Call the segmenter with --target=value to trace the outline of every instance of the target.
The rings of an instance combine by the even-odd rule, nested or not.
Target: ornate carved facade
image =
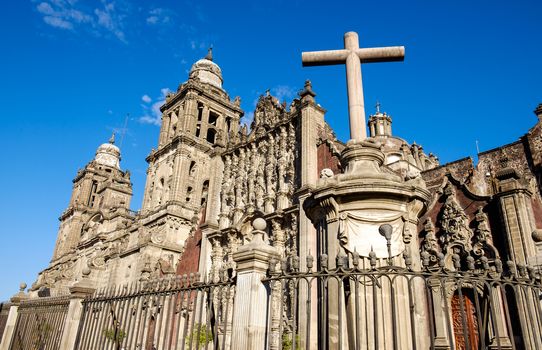
[[[396,266],[436,266],[444,263],[449,270],[499,269],[500,261],[511,260],[518,265],[539,265],[542,237],[541,167],[542,107],[537,108],[538,123],[517,142],[480,154],[476,167],[469,158],[439,166],[437,157],[392,134],[392,117],[378,109],[368,120],[369,138],[362,142],[340,143],[324,120],[325,110],[315,102],[315,94],[309,81],[290,104],[284,103],[267,93],[258,100],[250,128],[239,123],[243,115],[239,97],[232,99],[223,88],[222,72],[209,55],[194,64],[185,83],[168,96],[161,110],[163,114],[157,149],[152,150],[147,158],[149,164],[141,211],[129,210],[132,191],[129,172],[120,169],[120,151],[112,139],[98,148],[95,158],[76,174],[69,206],[61,216],[57,242],[50,265],[40,274],[32,290],[67,287],[80,278],[82,269],[87,266],[100,287],[179,273],[198,272],[207,279],[218,281],[225,274],[235,274],[234,252],[252,239],[251,221],[256,217],[264,217],[269,225],[264,240],[276,248],[284,266],[306,269],[312,255],[325,255],[331,268],[347,255],[356,255],[362,266],[384,265],[389,258]],[[293,285],[282,289],[277,285],[273,293],[271,318],[276,329],[289,326],[291,308],[279,306],[292,302]],[[450,308],[456,307],[453,289],[446,292]]]

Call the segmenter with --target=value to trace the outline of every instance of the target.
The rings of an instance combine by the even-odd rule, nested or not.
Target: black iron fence
[[[82,318],[79,329],[75,348],[80,350],[111,349],[171,350],[182,349],[229,349],[230,344],[234,289],[234,282],[225,275],[221,280],[211,283],[201,282],[199,274],[181,276],[97,291],[94,295],[84,300]]]
[[[51,349],[58,349],[60,344],[69,304],[69,297],[64,296],[60,297],[42,298],[37,299],[22,301],[19,306],[17,319],[10,350]]]
[[[456,349],[460,350],[499,349],[542,349],[542,308],[540,303],[542,287],[539,269],[483,258],[473,259],[468,256],[437,256],[434,260],[422,254],[420,265],[414,264],[409,256],[400,256],[388,259],[364,258],[355,254],[330,259],[324,254],[317,261],[309,255],[302,265],[298,257],[290,257],[281,261],[271,260],[268,274],[262,281],[269,293],[268,303],[252,309],[268,314],[266,349],[274,350],[315,349]],[[74,350],[133,350],[236,349],[236,344],[232,344],[233,302],[236,291],[235,280],[224,272],[218,281],[202,282],[198,274],[147,282],[101,290],[84,299]],[[69,297],[51,297],[21,301],[10,350],[59,349],[69,305]]]
[[[290,257],[281,263],[271,261],[268,277],[264,281],[271,292],[268,328],[269,339],[268,349],[478,349],[542,349],[542,311],[540,303],[542,288],[539,269],[506,263],[505,268],[500,260],[489,261],[483,258],[476,261],[455,255],[446,259],[442,255],[432,262],[422,255],[423,265],[415,267],[408,256],[390,259],[362,258],[355,254],[349,257],[340,256],[333,260],[333,268],[326,255],[320,256],[316,272],[314,258],[310,256],[306,259],[306,269],[300,271],[299,257]],[[461,270],[463,260],[466,269]]]

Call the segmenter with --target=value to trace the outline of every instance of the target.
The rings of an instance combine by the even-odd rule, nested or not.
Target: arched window
[[[208,124],[215,126],[217,125],[217,123],[219,116],[217,113],[210,111],[209,113]]]
[[[206,180],[203,182],[201,200],[201,204],[202,206],[206,203],[208,194],[209,182],[209,180]]]
[[[189,176],[192,177],[195,175],[196,167],[196,163],[195,161],[191,161],[189,169]]]
[[[198,107],[197,105],[198,111],[198,121],[200,121],[201,122],[203,114],[203,104],[200,102],[198,102]]]
[[[228,117],[226,119],[226,125],[227,131],[229,134],[229,132],[231,128],[231,119],[232,118]]]
[[[209,143],[213,143],[215,142],[216,134],[216,130],[212,128],[209,128],[207,131],[207,135],[206,139]]]
[[[93,179],[91,187],[90,195],[87,201],[87,205],[90,207],[93,207],[96,198],[97,186],[97,181]]]
[[[193,193],[193,188],[190,186],[188,186],[187,189],[186,198],[186,202],[190,202],[191,201],[192,191]]]

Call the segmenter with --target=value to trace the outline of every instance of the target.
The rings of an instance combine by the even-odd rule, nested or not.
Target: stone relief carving
[[[499,256],[497,249],[494,247],[488,221],[487,215],[483,212],[483,208],[479,207],[475,215],[474,223],[475,229],[474,228],[473,246],[473,253],[477,256],[485,256],[495,258]]]
[[[461,246],[464,250],[469,251],[472,249],[471,244],[473,233],[468,225],[468,218],[464,211],[457,201],[454,187],[449,181],[444,188],[445,203],[442,208],[439,223],[442,230],[441,232],[440,239],[443,244],[445,250],[453,246]]]
[[[430,217],[424,222],[424,234],[421,246],[422,258],[428,265],[435,265],[441,260],[445,261],[448,268],[461,266],[461,268],[473,268],[488,263],[488,259],[492,260],[500,256],[492,241],[492,236],[487,215],[480,206],[472,219],[472,230],[469,226],[469,219],[457,201],[455,190],[449,181],[444,188],[443,195],[446,198],[439,217],[440,231],[438,237],[435,233],[435,227]]]
[[[265,96],[260,96],[254,114],[254,119],[251,125],[251,129],[253,130],[252,135],[261,136],[268,129],[272,127],[285,118],[286,111],[285,106],[280,103],[278,99],[270,95],[268,90]]]
[[[403,232],[404,226],[403,213],[390,212],[383,210],[373,210],[372,212],[360,211],[354,211],[344,212],[339,214],[339,239],[343,247],[351,253],[357,252],[360,256],[369,257],[371,253],[375,253],[377,258],[385,258],[397,256],[404,251]],[[389,224],[392,228],[390,254],[388,251],[386,238],[379,233],[379,227],[383,224]]]
[[[234,225],[239,221],[245,212],[251,213],[255,211],[270,213],[278,209],[286,209],[292,205],[291,198],[295,185],[295,154],[296,150],[295,127],[291,121],[280,125],[269,131],[263,136],[257,139],[252,139],[248,144],[237,147],[223,156],[224,164],[224,170],[220,196],[220,218],[219,225],[221,229]],[[257,123],[264,123],[261,119]]]
[[[89,268],[94,268],[103,269],[105,265],[105,260],[106,256],[105,251],[108,248],[101,242],[99,242],[94,245],[94,249],[91,254],[89,258],[87,263]]]
[[[333,171],[329,168],[325,168],[320,171],[320,177],[321,179],[332,178],[334,175]]]

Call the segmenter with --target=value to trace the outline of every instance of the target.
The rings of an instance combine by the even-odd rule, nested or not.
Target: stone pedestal
[[[410,267],[420,269],[418,241],[414,236],[417,231],[418,220],[425,208],[430,196],[421,177],[407,180],[384,165],[385,156],[377,143],[366,141],[349,141],[341,156],[345,173],[321,180],[304,203],[304,208],[319,233],[318,239],[321,249],[318,254],[328,254],[329,268],[334,270],[338,256],[351,256],[356,252],[360,257],[360,267],[370,268],[370,257],[376,258],[377,267],[385,266],[389,263],[401,267],[405,266],[403,256],[406,252],[416,262]],[[410,309],[408,287],[406,283],[397,283],[392,286],[384,282],[377,289],[350,284],[348,294],[344,285],[330,282],[328,288],[326,324],[318,325],[327,328],[325,346],[330,349],[349,348],[378,349],[411,348],[414,342],[418,348],[429,348],[429,333],[425,294],[423,283],[413,283],[414,309]],[[392,319],[392,306],[374,300],[393,300],[395,311]],[[388,237],[382,233],[381,227],[389,225]],[[362,309],[361,317],[356,316],[354,305]],[[365,330],[356,338],[356,327]],[[416,327],[416,340],[412,336],[411,327]],[[352,293],[359,289],[357,296]],[[412,312],[414,322],[410,321]]]
[[[66,350],[70,350],[74,349],[78,331],[82,317],[83,306],[82,301],[88,296],[94,293],[95,289],[94,284],[88,277],[90,273],[90,269],[87,268],[83,270],[83,276],[82,280],[74,284],[70,289],[70,302],[62,336],[59,349]]]
[[[0,345],[0,350],[9,350],[10,348],[17,321],[18,315],[18,310],[20,303],[24,300],[28,299],[28,295],[24,291],[26,288],[26,284],[21,282],[20,291],[11,298],[10,301],[12,304],[10,308],[6,325],[4,329],[4,333]]]
[[[235,299],[234,303],[232,344],[239,350],[263,350],[266,346],[266,328],[268,316],[268,303],[269,295],[267,289],[261,281],[268,269],[269,261],[272,257],[279,258],[277,250],[263,242],[263,236],[266,225],[264,219],[255,219],[253,225],[253,239],[249,244],[242,246],[234,253],[233,258],[237,265],[237,279]]]

